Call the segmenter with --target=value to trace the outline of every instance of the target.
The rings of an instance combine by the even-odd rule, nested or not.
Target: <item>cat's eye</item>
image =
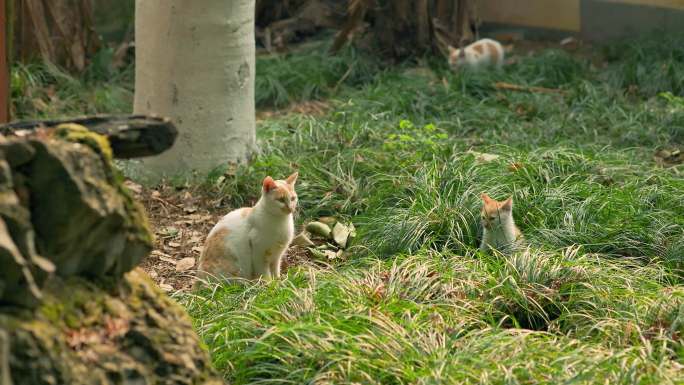
[[[291,201],[295,201],[296,198],[295,197],[291,197],[290,199]]]

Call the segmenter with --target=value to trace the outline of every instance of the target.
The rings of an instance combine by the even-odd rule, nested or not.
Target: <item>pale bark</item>
[[[254,93],[255,57],[254,26],[254,0],[137,0],[136,8],[136,77],[134,110],[136,114],[157,114],[171,118],[179,132],[179,137],[172,149],[160,156],[146,159],[132,169],[133,176],[149,179],[177,176],[189,176],[193,171],[201,175],[228,163],[245,161],[255,149],[255,116]]]

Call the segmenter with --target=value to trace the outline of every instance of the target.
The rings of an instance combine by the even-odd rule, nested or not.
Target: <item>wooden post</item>
[[[7,11],[8,7],[6,2],[12,0],[0,0],[0,123],[4,123],[9,121],[10,100],[9,89],[9,78],[8,41],[8,16]]]

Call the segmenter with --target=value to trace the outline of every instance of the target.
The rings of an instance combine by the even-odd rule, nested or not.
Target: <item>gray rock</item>
[[[4,303],[28,307],[36,306],[41,297],[40,289],[47,278],[55,270],[53,264],[37,254],[35,244],[35,234],[33,230],[28,209],[23,206],[15,191],[19,187],[14,185],[12,172],[8,163],[0,158],[0,267],[0,304]]]
[[[37,140],[31,140],[36,152],[33,160],[23,167],[30,193],[31,209],[31,221],[37,235],[39,252],[56,265],[58,275],[84,275],[95,277],[110,275],[119,277],[136,266],[152,250],[152,240],[143,211],[128,194],[116,176],[115,171],[102,155],[85,145],[55,140],[49,142]]]
[[[98,284],[74,277],[63,279],[56,276],[45,288],[45,299],[35,312],[20,315],[0,313],[0,381],[10,377],[13,384],[60,384],[81,385],[158,384],[219,385],[223,383],[211,366],[210,358],[192,328],[191,321],[182,308],[163,294],[141,270],[135,270],[113,285],[109,283]]]
[[[0,136],[0,152],[11,167],[15,168],[29,162],[35,154],[35,150],[26,140],[14,139],[16,138],[8,139]]]
[[[161,292],[142,270],[132,270],[152,249],[152,239],[142,207],[133,201],[112,164],[111,150],[106,138],[83,129],[65,127],[59,140],[49,131],[26,138],[0,139],[0,384],[142,385],[147,384],[219,385],[224,383],[211,367],[211,361],[184,310]],[[194,258],[186,258],[178,263],[182,270],[193,268]]]
[[[122,180],[111,165],[106,149],[94,149],[103,139],[95,136],[89,145],[44,136],[24,138],[0,138],[0,267],[0,303],[30,307],[38,304],[40,289],[53,272],[66,276],[79,275],[94,277],[119,277],[131,270],[152,250],[152,239],[142,207],[134,201],[122,184]]]

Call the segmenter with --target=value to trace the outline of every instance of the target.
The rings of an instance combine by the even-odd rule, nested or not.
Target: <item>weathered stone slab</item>
[[[142,270],[133,270],[117,283],[96,283],[77,277],[62,278],[56,277],[47,284],[43,303],[36,309],[0,315],[0,353],[4,349],[7,354],[0,357],[0,379],[10,380],[9,384],[63,384],[78,385],[161,384],[218,385],[224,383],[211,367],[209,357],[191,326],[191,321],[182,308],[163,294]]]

